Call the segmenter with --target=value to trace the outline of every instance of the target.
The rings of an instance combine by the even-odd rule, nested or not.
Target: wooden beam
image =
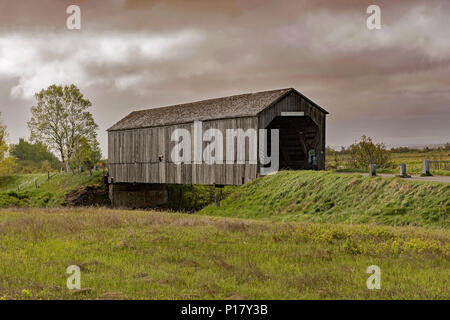
[[[281,112],[281,116],[303,116],[305,115],[304,112]]]

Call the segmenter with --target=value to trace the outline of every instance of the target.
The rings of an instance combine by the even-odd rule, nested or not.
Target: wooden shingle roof
[[[282,98],[289,93],[293,91],[301,94],[292,88],[282,89],[237,95],[169,106],[136,111],[131,113],[108,129],[107,131],[111,131],[161,126],[200,121],[251,116],[255,116],[260,112],[267,108]],[[323,112],[329,113],[303,95],[302,96],[307,100]]]

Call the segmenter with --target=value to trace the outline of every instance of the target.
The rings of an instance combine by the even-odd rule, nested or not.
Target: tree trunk
[[[65,171],[68,172],[67,165],[66,166],[66,161],[63,151],[60,151],[61,159],[62,163],[65,167]]]
[[[65,166],[66,164],[66,172],[69,172],[70,170],[70,158],[67,158],[66,162]]]

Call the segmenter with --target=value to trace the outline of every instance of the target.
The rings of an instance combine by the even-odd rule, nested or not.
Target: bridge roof
[[[252,116],[255,116],[262,111],[281,99],[290,92],[295,92],[299,94],[323,112],[329,113],[291,87],[290,88],[258,92],[211,99],[188,103],[162,107],[153,108],[144,110],[134,111],[108,129],[108,131],[112,131],[150,127],[187,123],[195,121],[201,121]]]

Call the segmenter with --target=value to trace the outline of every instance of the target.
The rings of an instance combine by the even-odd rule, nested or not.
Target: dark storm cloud
[[[0,1],[0,80],[2,85],[0,105],[4,120],[9,125],[12,138],[27,136],[25,125],[20,126],[18,119],[28,118],[28,110],[23,104],[31,106],[33,93],[53,83],[76,83],[94,104],[94,115],[103,130],[134,109],[238,93],[286,87],[295,87],[329,110],[328,143],[332,145],[348,144],[365,133],[390,143],[438,143],[450,140],[449,124],[450,44],[448,38],[450,5],[448,1],[369,1],[353,0],[331,1],[197,1],[141,1],[137,0],[89,1],[54,1],[38,0],[32,2]],[[74,2],[82,8],[82,31],[68,31],[65,27],[66,7]],[[382,30],[371,31],[366,28],[366,7],[375,2],[382,8]],[[106,135],[101,131],[102,146],[105,147]],[[20,105],[17,117],[11,110]]]

